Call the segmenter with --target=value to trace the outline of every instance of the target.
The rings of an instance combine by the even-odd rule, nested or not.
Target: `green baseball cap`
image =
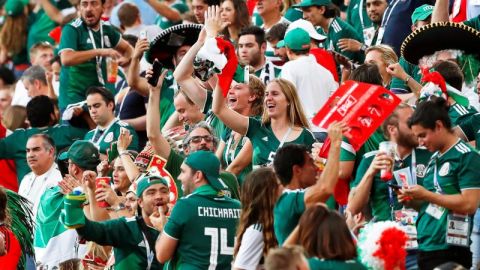
[[[4,9],[7,16],[13,16],[11,17],[17,16],[22,14],[24,10],[25,4],[23,1],[17,0],[8,0],[5,2]]]
[[[414,24],[418,21],[422,21],[428,18],[432,14],[434,6],[426,4],[416,8],[412,14],[411,16],[412,24]]]
[[[213,152],[200,150],[195,152],[191,154],[185,159],[184,163],[193,169],[201,171],[204,175],[211,186],[217,190],[224,190],[228,188],[220,178],[220,162]]]
[[[64,152],[59,156],[58,160],[66,160],[70,159],[75,164],[84,169],[95,170],[97,166],[100,162],[100,155],[98,150],[92,142],[85,140],[76,140],[70,147],[68,151]]]
[[[285,47],[295,51],[309,49],[310,43],[310,37],[307,31],[304,30],[300,28],[295,28],[287,33],[285,36],[284,41]]]
[[[151,186],[157,184],[162,184],[168,187],[168,181],[163,178],[159,176],[153,175],[149,175],[151,176],[145,176],[138,180],[137,185],[136,195],[139,199],[142,196],[143,192]]]
[[[313,6],[327,6],[333,3],[332,2],[331,0],[305,0],[291,7],[297,8],[301,8]]]
[[[281,48],[285,47],[285,41],[284,40],[280,40],[276,45],[275,47],[277,48]]]

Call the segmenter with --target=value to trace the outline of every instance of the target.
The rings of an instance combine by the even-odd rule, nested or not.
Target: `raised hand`
[[[206,30],[207,36],[208,37],[216,37],[220,31],[229,26],[230,22],[222,22],[220,15],[221,10],[219,6],[215,5],[213,6],[209,6],[206,12],[205,13],[205,25],[204,29]]]

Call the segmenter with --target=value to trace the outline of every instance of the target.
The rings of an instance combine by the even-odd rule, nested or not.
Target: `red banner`
[[[154,155],[147,169],[147,171],[149,171],[151,175],[158,175],[164,178],[168,181],[170,192],[170,206],[174,207],[173,206],[176,202],[178,198],[178,190],[174,179],[166,169],[165,171],[166,160],[161,157],[157,155]]]

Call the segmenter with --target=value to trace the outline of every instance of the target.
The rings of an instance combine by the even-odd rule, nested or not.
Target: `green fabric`
[[[141,197],[144,191],[150,187],[151,186],[157,184],[162,184],[168,187],[168,181],[161,177],[155,176],[145,176],[138,180],[137,183],[136,197]]]
[[[209,185],[205,185],[198,188],[190,195],[178,200],[164,229],[165,234],[178,240],[176,252],[173,259],[166,265],[166,269],[180,269],[184,270],[197,269],[231,269],[232,256],[237,224],[240,214],[240,202],[227,197],[218,197],[216,191]]]
[[[290,9],[289,7],[285,13],[284,18],[291,22],[293,22],[299,19],[302,19],[303,17],[303,12],[300,11],[300,10],[290,7]]]
[[[82,205],[85,203],[86,199],[85,194],[75,195],[71,194],[67,194],[64,198],[64,211],[62,211],[60,218],[62,223],[68,228],[72,229],[84,226],[86,218],[84,214]]]
[[[255,8],[252,15],[251,20],[252,20],[252,24],[255,26],[261,27],[263,24],[263,20],[259,13],[258,14],[258,10]]]
[[[99,81],[96,70],[96,59],[94,58],[79,65],[69,66],[62,66],[60,77],[60,86],[59,105],[60,109],[64,109],[70,104],[84,101],[86,97],[85,95],[86,89],[90,86],[102,86]],[[87,27],[81,19],[77,19],[63,27],[62,32],[61,40],[59,45],[60,49],[60,54],[63,50],[86,51],[94,48],[89,36],[89,32]],[[120,33],[112,26],[108,23],[103,23],[104,48],[115,48],[120,41]],[[115,94],[115,85],[106,81],[106,57],[102,57],[102,74],[106,84],[104,86]],[[100,30],[96,31],[92,31],[97,48],[101,48]]]
[[[279,245],[283,244],[283,243],[294,229],[298,222],[301,216],[305,210],[305,202],[304,198],[305,194],[305,190],[285,190],[279,198],[276,203],[274,207],[274,231],[278,241]]]
[[[44,248],[48,246],[49,240],[61,234],[67,230],[59,220],[60,215],[64,207],[64,196],[61,192],[60,187],[56,186],[55,187],[48,189],[42,194],[39,205],[36,218],[36,223],[34,237],[34,247]]]
[[[270,61],[270,66],[271,65],[273,65],[274,77],[275,78],[278,78],[280,75],[282,69],[275,65],[269,60],[266,61]],[[268,66],[266,65],[257,71],[255,71],[255,76],[258,76],[256,77],[261,78],[262,71]],[[269,56],[271,57],[275,57],[275,56],[272,50],[272,55],[268,55],[268,50],[265,55],[266,55],[267,59],[268,59]],[[271,81],[273,78],[270,78]],[[267,70],[266,72],[268,72]],[[270,75],[272,75],[271,73]]]
[[[129,125],[122,121],[118,120],[105,132],[107,134],[101,135],[104,137],[100,137],[101,141],[94,144],[99,145],[99,150],[101,154],[106,154],[107,149],[109,149],[112,142],[115,142],[119,138],[121,129],[122,127],[128,129],[130,133],[133,137],[131,143],[127,149],[132,150],[138,151],[138,136],[135,130]],[[86,140],[92,141],[96,132],[96,129],[93,129],[86,134],[84,138]]]
[[[219,179],[221,166],[219,160],[213,152],[204,150],[200,150],[194,152],[187,156],[183,162],[191,168],[197,171],[201,171],[204,176],[210,185],[215,189],[219,191],[224,189],[224,185]]]
[[[89,241],[92,241],[101,245],[113,246],[115,261],[114,269],[119,270],[142,269],[147,269],[147,257],[146,244],[140,227],[136,219],[139,217],[126,218],[122,217],[122,218],[110,220],[102,222],[97,222],[86,220],[85,227],[77,228],[77,232],[84,238]],[[151,269],[154,270],[162,269],[162,265],[154,258],[152,264]],[[148,231],[156,240],[160,232],[152,228],[147,226]]]
[[[399,62],[400,66],[404,69],[406,73],[418,82],[420,83],[421,81],[422,76],[420,68],[416,65],[411,64],[408,62],[402,57],[400,57]],[[390,84],[390,88],[393,92],[398,93],[407,93],[411,92],[410,88],[408,87],[404,81],[398,78],[394,77],[393,76]]]
[[[242,137],[234,150],[233,157],[228,148],[227,147],[230,143],[228,143],[231,137],[232,130],[227,127],[226,127],[223,132],[221,138],[221,139],[225,144],[225,146],[222,153],[222,166],[223,168],[227,168],[229,164],[230,164],[234,161],[233,160],[239,153],[247,141],[248,139],[247,137],[243,136]],[[242,185],[245,178],[248,173],[252,171],[252,165],[251,163],[247,166],[237,175],[236,176],[238,180],[240,186]],[[234,145],[233,141],[230,144]]]
[[[463,189],[480,189],[480,184],[478,177],[478,168],[480,168],[480,155],[468,144],[460,140],[442,155],[437,152],[433,155],[428,167],[424,178],[423,185],[426,189],[432,192],[441,192],[436,190],[434,183],[434,171],[435,163],[437,166],[437,180],[443,194],[451,195],[456,194],[460,194]],[[447,217],[450,212],[447,208],[439,220],[426,213],[426,210],[429,204],[426,201],[421,206],[416,224],[418,235],[419,250],[424,251],[446,250],[449,246],[446,242],[446,237]]]
[[[477,150],[480,150],[480,114],[478,113],[469,117],[459,125],[466,137],[467,137],[468,141],[474,141],[478,142],[475,146]]]
[[[17,16],[23,13],[23,12],[25,5],[24,3],[18,0],[7,0],[3,7],[6,14],[13,17]]]
[[[347,23],[340,19],[337,17],[332,20],[327,33],[321,33],[327,37],[323,44],[323,46],[327,49],[336,51],[344,55],[350,59],[360,63],[363,63],[365,57],[362,52],[350,52],[344,51],[342,52],[338,46],[338,40],[345,38],[354,39],[361,42],[363,41],[362,32],[358,32],[351,26]]]
[[[380,173],[377,173],[374,177],[370,192],[368,204],[371,210],[372,216],[376,218],[376,221],[382,221],[393,220],[390,202],[389,188],[386,182],[380,179]],[[420,184],[423,182],[423,178],[426,166],[427,166],[431,156],[431,153],[425,149],[415,148],[417,175],[417,183]],[[351,182],[351,187],[353,188],[359,185],[361,181],[378,151],[371,151],[364,155],[356,171],[356,175],[355,180]],[[409,155],[400,162],[395,162],[394,170],[398,170],[404,168],[410,168],[413,156]],[[398,210],[402,208],[402,206],[397,200],[397,196],[393,195],[393,209]]]
[[[76,128],[71,126],[57,125],[56,126],[44,128],[17,129],[10,135],[0,140],[0,158],[9,159],[13,159],[16,165],[17,177],[20,183],[25,175],[31,171],[26,160],[26,144],[29,138],[34,134],[43,133],[49,135],[55,143],[57,152],[70,146],[75,140],[82,139],[85,134],[86,134],[87,130]]]
[[[295,28],[287,33],[285,36],[284,41],[286,47],[292,50],[300,51],[308,48],[310,44],[310,36],[307,31],[304,30],[300,28]]]
[[[477,16],[469,20],[463,22],[463,24],[464,24],[473,28],[475,28],[475,29],[480,31],[480,16]]]
[[[160,126],[163,127],[170,117],[175,111],[175,108],[173,102],[174,95],[175,91],[175,87],[176,83],[173,77],[173,71],[168,70],[167,74],[163,82],[160,97],[160,103],[159,107],[161,115]]]
[[[316,257],[312,257],[307,259],[311,270],[365,270],[367,269],[364,265],[359,262],[355,260],[344,261],[332,260],[328,260],[320,259]]]
[[[349,6],[348,4],[347,13],[347,23],[353,27],[357,33],[361,33],[362,43],[364,42],[363,37],[363,29],[369,28],[370,27],[374,25],[368,16],[368,15],[366,11],[366,0],[351,0]],[[361,10],[361,15],[363,19],[363,26],[362,28],[360,13],[360,8]]]
[[[459,125],[478,112],[474,107],[470,106],[466,107],[461,105],[457,103],[455,103],[449,107],[448,113],[450,117],[452,124],[452,126]]]
[[[183,196],[182,184],[178,177],[181,173],[180,168],[185,158],[178,153],[172,149],[166,163],[165,168],[171,175],[175,181],[176,185],[177,185],[178,195],[179,198]],[[238,183],[236,177],[232,174],[228,172],[220,172],[220,179],[227,185],[229,193],[233,199],[239,199]]]
[[[248,130],[246,135],[250,140],[252,144],[253,150],[252,165],[266,165],[272,162],[276,152],[278,149],[280,144],[280,140],[275,136],[269,124],[265,125],[262,124],[261,120],[254,117],[249,117],[249,125]],[[299,137],[294,140],[295,141],[285,142],[284,145],[293,144],[304,144],[309,150],[315,141],[313,134],[307,129],[303,128],[303,130]]]
[[[28,58],[28,54],[26,48],[24,48],[18,53],[12,56],[12,61],[14,65],[29,64],[30,64],[30,62]]]
[[[414,11],[411,16],[412,24],[413,25],[418,21],[423,21],[427,19],[432,14],[433,10],[434,7],[432,5],[424,4],[424,5],[417,7]]]
[[[49,16],[45,12],[42,7],[37,13],[31,13],[29,19],[31,23],[28,30],[27,43],[27,51],[34,45],[39,42],[47,41],[54,45],[54,40],[47,35],[53,30],[58,24],[51,20]],[[71,7],[70,1],[66,0],[50,0],[51,4],[61,11],[63,9]]]
[[[77,140],[70,146],[68,150],[59,155],[58,160],[66,161],[70,160],[82,168],[88,169],[95,168],[100,162],[100,157],[98,149],[96,148],[94,144],[86,140]]]
[[[333,3],[332,2],[331,0],[304,0],[299,3],[295,5],[291,6],[294,7],[302,7],[319,6],[327,6]]]
[[[222,121],[213,113],[211,109],[213,100],[212,93],[211,91],[207,91],[207,96],[204,107],[202,112],[205,116],[205,122],[207,122],[212,128],[214,132],[214,136],[217,138],[220,138],[223,132],[226,128],[226,127]]]
[[[160,28],[165,29],[175,25],[183,23],[182,22],[182,20],[176,21],[171,21],[166,18],[160,15],[159,14],[156,20],[156,23]],[[182,15],[188,12],[189,10],[188,6],[183,2],[181,1],[176,1],[171,4],[170,3],[170,8],[177,10],[180,14],[181,15]]]

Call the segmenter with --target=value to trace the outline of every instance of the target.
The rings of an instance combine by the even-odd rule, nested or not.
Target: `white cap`
[[[296,28],[300,28],[304,30],[309,33],[310,38],[314,39],[318,41],[324,41],[327,37],[323,35],[318,33],[312,23],[306,20],[302,19],[299,19],[289,24],[288,29],[287,27],[286,33]]]

